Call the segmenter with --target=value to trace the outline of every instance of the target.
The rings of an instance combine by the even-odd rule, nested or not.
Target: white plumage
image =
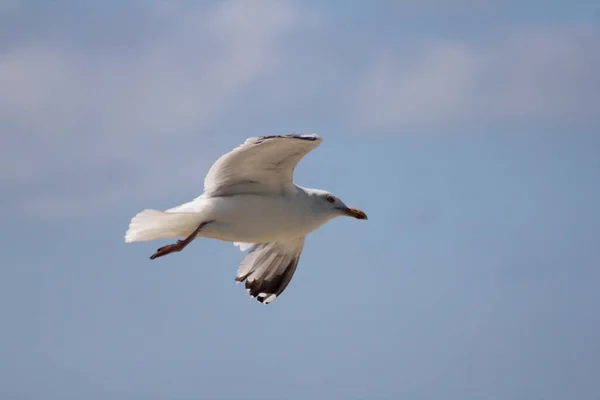
[[[146,209],[134,216],[125,235],[126,243],[156,240],[160,238],[186,238],[157,250],[152,259],[183,250],[196,236],[231,241],[243,251],[250,250],[238,269],[236,281],[244,282],[249,293],[259,301],[267,304],[280,295],[289,283],[297,266],[304,246],[305,236],[333,218],[344,215],[366,220],[366,215],[360,210],[349,208],[340,200],[326,191],[299,187],[293,184],[293,172],[300,159],[321,144],[322,138],[317,135],[280,135],[248,138],[241,146],[222,156],[215,162],[206,175],[203,194],[191,201],[164,211]]]

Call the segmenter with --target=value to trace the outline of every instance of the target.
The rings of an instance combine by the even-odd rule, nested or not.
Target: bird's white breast
[[[275,241],[283,238],[304,236],[321,226],[326,220],[318,218],[311,211],[310,203],[305,196],[272,196],[236,195],[203,199],[202,208],[207,220],[215,221],[205,227],[199,235],[200,236],[235,242],[261,243]]]

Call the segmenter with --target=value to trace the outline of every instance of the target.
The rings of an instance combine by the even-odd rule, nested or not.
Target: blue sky
[[[446,5],[428,1],[327,2],[307,1],[202,2],[170,1],[45,2],[10,0],[0,6],[0,168],[3,260],[0,270],[0,394],[2,398],[45,399],[368,399],[597,399],[600,395],[600,315],[600,211],[600,7],[592,2],[455,1]],[[151,262],[147,257],[166,241],[126,245],[122,239],[130,218],[144,208],[170,208],[200,194],[204,175],[213,161],[249,136],[287,132],[321,133],[325,141],[298,166],[295,181],[304,186],[328,189],[369,214],[369,221],[336,219],[308,237],[298,270],[283,295],[266,307],[251,299],[233,279],[244,254],[229,243],[200,239],[181,253]]]

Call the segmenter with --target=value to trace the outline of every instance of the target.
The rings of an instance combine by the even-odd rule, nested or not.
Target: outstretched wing
[[[292,188],[293,174],[295,167],[302,158],[321,144],[322,138],[317,135],[280,135],[276,136],[251,137],[240,146],[219,158],[210,169],[205,179],[204,186],[205,195],[212,197],[219,196],[227,196],[239,194],[278,194]]]
[[[269,243],[254,244],[242,262],[237,271],[236,278],[237,282],[245,282],[245,287],[252,297],[254,297],[261,303],[268,304],[283,292],[291,280],[299,261],[300,255],[304,247],[305,237],[300,237]]]

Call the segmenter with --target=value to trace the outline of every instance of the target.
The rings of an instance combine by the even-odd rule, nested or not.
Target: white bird
[[[238,147],[218,159],[209,170],[204,182],[204,193],[190,202],[164,211],[145,209],[132,218],[125,236],[125,242],[130,243],[166,238],[185,237],[177,242],[160,248],[149,258],[154,259],[183,249],[198,236],[232,242],[243,251],[250,250],[238,268],[235,281],[244,282],[247,291],[261,303],[268,304],[283,292],[292,278],[303,250],[306,235],[317,229],[333,218],[345,216],[366,220],[367,216],[363,211],[346,206],[340,199],[327,191],[300,187],[293,183],[294,168],[304,156],[321,144],[322,138],[318,135],[293,135],[251,137]]]

